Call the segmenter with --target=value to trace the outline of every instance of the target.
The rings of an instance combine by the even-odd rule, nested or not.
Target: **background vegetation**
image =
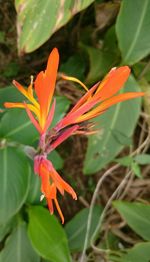
[[[0,166],[0,261],[10,262],[68,262],[72,261],[89,262],[107,261],[118,262],[150,262],[150,193],[149,189],[150,181],[149,173],[150,169],[150,99],[149,95],[150,69],[150,0],[116,0],[112,1],[100,0],[54,0],[16,0],[15,2],[6,0],[0,2],[0,57],[1,79],[0,100],[1,107],[0,124]],[[51,160],[60,173],[74,188],[78,195],[78,201],[73,201],[68,196],[60,199],[66,222],[64,228],[55,216],[50,216],[45,203],[40,201],[40,182],[33,172],[32,162],[26,154],[28,146],[37,146],[37,133],[25,113],[21,109],[4,110],[3,101],[18,101],[23,98],[11,84],[12,78],[27,86],[30,81],[29,77],[44,69],[46,61],[51,50],[56,46],[59,50],[61,57],[59,71],[77,77],[90,87],[99,80],[114,66],[129,65],[133,71],[123,91],[135,91],[144,90],[146,94],[143,100],[139,99],[118,104],[110,109],[102,116],[95,119],[99,133],[88,137],[82,136],[73,136],[49,156]],[[59,74],[56,89],[57,108],[53,124],[55,124],[82,95],[84,91],[78,86],[60,79]]]

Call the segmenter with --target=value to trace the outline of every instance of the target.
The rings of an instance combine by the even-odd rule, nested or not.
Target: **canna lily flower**
[[[30,119],[40,134],[44,134],[50,125],[52,121],[54,115],[55,107],[55,99],[50,110],[50,107],[52,100],[54,92],[57,73],[59,61],[59,55],[58,51],[55,47],[50,54],[48,60],[47,67],[44,73],[42,70],[37,76],[34,83],[34,87],[36,95],[37,95],[38,101],[34,98],[33,93],[33,80],[27,89],[26,89],[16,81],[14,79],[13,83],[20,92],[28,99],[30,103],[13,103],[7,102],[3,104],[7,108],[25,108],[28,115]],[[32,113],[33,111],[34,115]]]
[[[64,195],[64,191],[68,192],[72,197],[72,198],[76,200],[77,198],[76,194],[70,185],[67,183],[62,179],[54,168],[52,164],[49,160],[47,160],[45,156],[36,156],[34,160],[34,172],[38,174],[41,178],[41,192],[43,193],[42,198],[45,197],[47,201],[49,210],[52,215],[54,211],[53,206],[53,202],[54,202],[62,221],[63,224],[64,222],[64,217],[60,208],[59,204],[57,200],[57,190],[63,195]]]
[[[90,123],[86,125],[84,123],[103,113],[113,105],[123,101],[139,97],[145,94],[142,92],[132,92],[121,94],[117,94],[128,78],[130,73],[130,70],[128,66],[123,66],[119,68],[114,68],[109,72],[101,83],[97,83],[89,90],[81,81],[73,77],[62,75],[62,78],[71,81],[79,83],[86,91],[86,92],[65,117],[59,121],[53,129],[48,130],[53,118],[55,109],[55,100],[52,102],[55,86],[59,61],[59,55],[58,51],[55,47],[49,55],[47,66],[45,72],[41,71],[37,76],[34,82],[32,80],[27,90],[15,80],[13,83],[16,87],[28,100],[28,102],[19,102],[17,103],[7,102],[3,105],[7,108],[24,108],[26,111],[31,121],[38,131],[40,135],[39,147],[39,151],[34,158],[34,169],[41,179],[41,186],[42,198],[45,197],[51,214],[53,214],[54,209],[52,204],[55,204],[63,224],[64,222],[64,218],[57,199],[57,190],[63,195],[66,190],[74,199],[77,199],[76,194],[70,185],[68,184],[62,179],[54,168],[52,164],[47,158],[48,153],[49,153],[57,147],[65,140],[73,134],[89,134],[96,131],[88,131],[88,127],[92,127]],[[36,99],[34,96],[33,86],[37,97]],[[87,131],[85,127],[85,126],[87,126]]]
[[[111,106],[123,101],[135,98],[141,96],[145,95],[144,94],[143,92],[130,92],[122,94],[115,95],[121,88],[127,80],[130,74],[130,69],[127,65],[119,68],[113,68],[106,76],[102,82],[95,85],[89,90],[86,93],[77,103],[67,115],[56,125],[56,129],[58,130],[72,124],[78,124],[84,121],[87,121],[93,118],[98,116],[106,111]],[[87,87],[77,79],[72,77],[68,77],[63,75],[62,76],[64,79],[74,81],[80,83],[87,91]]]

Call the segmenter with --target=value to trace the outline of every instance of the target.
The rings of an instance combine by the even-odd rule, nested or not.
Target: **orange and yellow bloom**
[[[63,79],[74,81],[80,84],[86,91],[85,95],[82,97],[65,117],[59,121],[53,129],[49,129],[54,115],[56,103],[53,98],[59,62],[59,55],[58,51],[55,47],[50,54],[47,65],[46,70],[39,73],[34,82],[32,81],[28,88],[26,89],[16,81],[12,81],[16,87],[28,100],[28,102],[21,102],[15,103],[7,102],[3,105],[8,108],[14,108],[16,107],[25,109],[31,121],[38,131],[40,135],[40,140],[39,144],[40,150],[34,158],[34,166],[35,172],[41,177],[41,188],[42,196],[46,197],[47,203],[51,214],[53,214],[53,204],[55,204],[63,224],[64,222],[64,218],[57,200],[57,190],[63,195],[66,190],[74,199],[77,199],[76,194],[70,185],[69,185],[62,179],[54,168],[51,162],[47,159],[47,155],[71,135],[79,133],[87,133],[83,129],[83,122],[88,121],[102,114],[111,106],[120,102],[138,97],[143,96],[144,92],[132,92],[121,94],[117,94],[128,78],[130,73],[130,68],[127,66],[123,66],[119,68],[114,68],[109,72],[101,83],[97,83],[89,90],[82,82],[75,78],[62,75]],[[37,98],[34,97],[34,90],[36,95]]]
[[[53,97],[55,86],[59,61],[59,56],[58,51],[55,47],[51,53],[48,60],[47,67],[45,71],[41,71],[37,76],[34,83],[34,89],[37,96],[37,101],[34,97],[33,92],[33,85],[32,81],[28,88],[26,89],[22,86],[16,81],[13,81],[13,83],[20,92],[28,99],[30,103],[12,103],[6,102],[4,105],[5,107],[10,108],[16,107],[21,108],[25,108],[29,117],[36,128],[39,132],[41,134],[45,133],[51,123],[51,122],[53,118],[55,107],[55,100],[53,103],[50,110],[50,108],[51,102]],[[34,116],[34,115],[36,116],[36,120]],[[35,114],[33,115],[32,112]]]

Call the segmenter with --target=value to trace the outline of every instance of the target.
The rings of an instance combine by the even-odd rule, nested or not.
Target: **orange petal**
[[[35,91],[37,95],[39,103],[40,103],[41,116],[44,120],[46,123],[46,117],[47,117],[51,101],[51,100],[53,96],[55,85],[57,74],[58,67],[59,61],[59,54],[57,48],[54,48],[50,54],[48,60],[47,67],[45,71],[46,72],[41,72],[37,75],[34,85],[35,83]]]
[[[77,196],[75,192],[71,186],[63,180],[54,168],[52,166],[52,170],[48,172],[50,173],[49,174],[52,179],[56,185],[56,187],[59,183],[61,187],[72,196],[72,198],[76,200],[77,198]]]
[[[61,218],[62,222],[63,225],[64,223],[64,217],[61,210],[58,202],[56,198],[55,197],[54,201],[58,212]]]
[[[35,105],[35,107],[39,108],[39,105],[31,93],[31,88],[30,86],[28,90],[27,90],[19,83],[15,80],[13,80],[13,83],[18,90],[31,102]]]
[[[49,210],[51,214],[51,216],[54,212],[53,203],[51,198],[47,198],[47,202]]]
[[[39,169],[39,175],[41,178],[41,190],[42,192],[45,196],[47,199],[49,196],[50,185],[49,180],[49,173],[47,169],[46,171],[46,169],[42,163],[41,162]]]
[[[91,99],[87,102],[85,103],[81,106],[74,112],[67,114],[66,117],[63,118],[57,125],[58,129],[64,128],[65,127],[69,125],[77,123],[77,118],[78,120],[80,116],[81,116],[88,111],[97,104],[99,99],[97,98],[93,98]]]
[[[44,127],[44,132],[46,132],[46,131],[49,127],[50,126],[54,116],[55,111],[56,99],[54,99],[54,101],[50,110],[49,114],[47,118],[46,123]]]
[[[24,103],[20,103],[16,102],[17,103],[9,102],[5,102],[4,105],[4,107],[9,108],[25,108],[25,104]],[[26,104],[31,111],[35,113],[35,114],[38,118],[39,120],[39,110],[34,106],[30,104]]]
[[[41,135],[43,132],[43,131],[40,126],[36,119],[35,119],[33,115],[28,107],[29,106],[25,103],[24,103],[26,111],[28,115],[28,116],[33,124]]]
[[[51,152],[53,150],[58,146],[69,137],[77,130],[79,126],[77,125],[75,125],[65,130],[53,143],[51,143],[50,148]]]
[[[99,83],[97,83],[90,89],[89,89],[87,93],[82,97],[80,99],[71,110],[68,114],[68,115],[72,113],[73,112],[74,112],[81,106],[87,102],[89,102],[90,99],[93,99],[92,96],[96,89]]]
[[[104,100],[112,96],[118,92],[127,80],[130,74],[130,69],[128,66],[124,66],[116,69],[115,68],[110,71],[106,76],[102,82],[100,84],[95,94],[98,94],[102,100]]]
[[[98,106],[89,112],[85,114],[82,116],[81,116],[77,119],[77,123],[84,121],[86,121],[99,115],[105,111],[106,110],[113,105],[114,105],[120,102],[131,99],[143,96],[144,94],[143,92],[139,92],[135,93],[136,92],[129,92],[131,93],[126,93],[115,96],[103,102]]]

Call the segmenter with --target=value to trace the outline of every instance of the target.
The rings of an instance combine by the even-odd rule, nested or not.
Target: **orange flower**
[[[64,195],[64,191],[68,192],[72,197],[72,198],[76,200],[77,198],[76,194],[70,185],[68,184],[62,179],[54,168],[52,164],[49,160],[47,160],[45,156],[36,156],[34,160],[34,170],[41,178],[41,191],[43,194],[42,198],[45,197],[47,201],[49,210],[52,215],[54,211],[53,206],[53,200],[54,202],[56,207],[63,223],[64,223],[64,217],[60,208],[59,204],[57,200],[57,190],[63,195]]]
[[[56,129],[58,130],[63,128],[69,125],[83,122],[91,119],[105,112],[111,106],[120,102],[138,97],[142,96],[145,94],[142,92],[132,92],[121,94],[115,95],[121,88],[127,80],[129,76],[130,72],[130,68],[127,66],[122,66],[124,67],[117,68],[113,68],[106,76],[102,82],[95,85],[88,91],[86,93],[77,103],[67,115],[56,125]],[[62,75],[63,78],[67,80],[71,80],[79,83],[86,89],[85,85],[78,81],[78,79]]]
[[[13,103],[7,102],[3,105],[8,108],[25,108],[30,119],[36,128],[41,134],[45,133],[52,121],[54,113],[55,107],[55,100],[53,103],[50,110],[50,108],[51,102],[53,97],[55,86],[59,61],[59,56],[58,51],[55,47],[50,54],[48,60],[47,67],[44,73],[42,70],[37,76],[34,83],[35,92],[37,96],[38,100],[38,103],[36,100],[33,95],[33,85],[32,81],[28,88],[26,89],[22,86],[16,81],[14,79],[13,83],[20,92],[28,99],[30,103]],[[35,120],[35,118],[31,112],[31,111],[35,114],[36,118]]]
[[[16,87],[30,102],[16,103],[7,102],[3,105],[8,108],[14,108],[16,107],[25,109],[30,119],[40,134],[40,141],[39,145],[41,153],[35,156],[34,163],[35,172],[41,177],[41,190],[47,201],[50,212],[53,214],[53,202],[55,204],[63,224],[64,218],[57,200],[57,190],[63,195],[65,190],[75,199],[77,199],[76,192],[62,179],[54,168],[51,162],[47,160],[47,154],[53,150],[71,135],[76,133],[86,133],[82,122],[87,121],[105,112],[108,108],[117,103],[144,95],[144,92],[133,92],[115,95],[121,88],[129,77],[130,71],[129,67],[125,66],[118,68],[113,68],[107,75],[102,82],[95,85],[89,90],[81,81],[75,78],[62,75],[63,78],[69,80],[79,83],[86,91],[85,95],[81,98],[67,115],[57,123],[53,129],[49,131],[48,130],[53,118],[55,109],[55,99],[52,103],[59,61],[59,56],[58,51],[55,47],[49,55],[47,66],[45,72],[41,71],[37,76],[34,83],[34,87],[37,99],[34,98],[33,93],[33,84],[32,80],[31,83],[27,89],[21,86],[18,82],[14,81],[13,82]],[[93,131],[87,133],[92,133]]]

